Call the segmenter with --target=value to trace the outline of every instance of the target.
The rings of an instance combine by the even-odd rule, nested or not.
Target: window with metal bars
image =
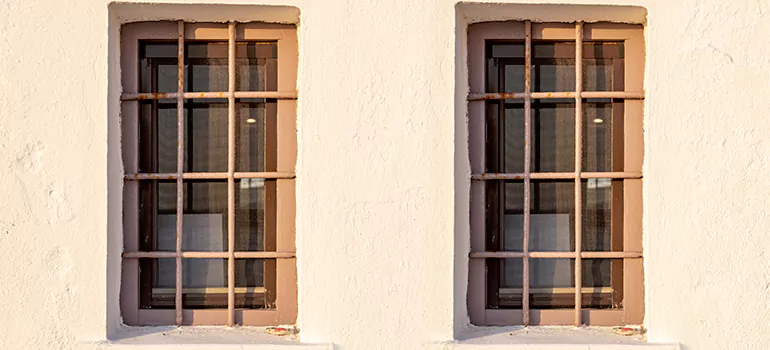
[[[294,323],[297,311],[295,244],[296,84],[298,51],[295,26],[255,23],[187,23],[180,21],[131,23],[121,27],[122,109],[121,119],[124,166],[124,243],[121,306],[124,321],[130,325],[268,325]]]
[[[468,304],[471,321],[478,325],[616,325],[641,323],[643,315],[642,227],[643,87],[644,47],[642,26],[605,23],[535,23],[524,21],[479,23],[470,26],[468,37],[469,83],[469,138],[471,169],[471,243]]]

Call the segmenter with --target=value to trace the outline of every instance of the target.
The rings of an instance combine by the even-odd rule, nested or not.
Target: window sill
[[[680,345],[674,344],[648,343],[643,336],[622,336],[614,334],[610,327],[588,327],[580,328],[570,327],[541,326],[537,327],[474,327],[459,333],[457,342],[437,344],[429,349],[454,350],[553,350],[680,350]]]
[[[316,344],[300,343],[296,336],[273,336],[265,333],[264,327],[240,327],[232,328],[211,326],[211,327],[196,326],[192,327],[181,327],[169,326],[167,327],[126,327],[118,330],[113,340],[99,342],[81,343],[78,349],[87,350],[165,350],[169,349],[182,350],[214,349],[230,350],[332,350],[333,346],[329,344]]]

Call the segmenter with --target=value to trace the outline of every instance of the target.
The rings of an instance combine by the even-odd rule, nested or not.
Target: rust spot
[[[174,178],[174,176],[170,175],[172,176],[167,176],[168,181],[169,180],[173,180]]]

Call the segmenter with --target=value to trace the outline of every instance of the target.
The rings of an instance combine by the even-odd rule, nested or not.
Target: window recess
[[[130,325],[270,325],[295,322],[297,309],[294,212],[294,198],[296,150],[296,102],[297,40],[294,26],[257,23],[187,23],[180,21],[131,23],[121,27],[122,109],[124,176],[124,243],[121,306],[124,321]]]
[[[536,23],[525,22],[491,22],[470,25],[468,38],[470,93],[468,97],[471,170],[471,244],[468,304],[472,322],[479,325],[616,325],[641,323],[643,314],[643,285],[641,229],[643,74],[644,51],[642,26],[604,23]]]

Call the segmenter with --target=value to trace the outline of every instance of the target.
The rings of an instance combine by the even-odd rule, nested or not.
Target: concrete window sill
[[[100,342],[86,343],[81,343],[79,349],[120,350],[201,350],[206,349],[231,350],[333,350],[333,346],[329,344],[314,344],[300,343],[295,336],[273,336],[266,333],[263,327],[238,327],[234,328],[220,327],[172,327],[127,327],[119,330],[113,340]]]
[[[670,344],[650,343],[642,336],[620,336],[613,333],[611,328],[603,327],[587,327],[583,328],[567,327],[543,327],[474,327],[459,334],[457,342],[438,344],[432,349],[453,350],[575,350],[680,350],[679,344]]]

